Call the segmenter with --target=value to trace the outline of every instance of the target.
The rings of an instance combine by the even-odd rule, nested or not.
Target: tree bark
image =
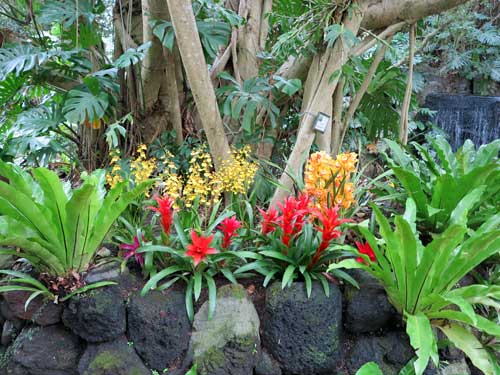
[[[362,0],[361,5],[366,7],[365,15],[360,26],[366,30],[374,32],[388,27],[387,33],[394,29],[399,29],[405,24],[410,24],[417,20],[424,18],[430,15],[437,14],[448,10],[465,3],[470,0]],[[308,69],[313,58],[300,56],[296,58],[292,57],[284,63],[280,70],[284,69],[292,72],[287,78],[301,78],[298,76]],[[355,48],[351,55],[359,55],[376,44],[376,38],[371,38],[367,41],[374,39],[366,49],[365,46],[361,45]]]
[[[150,18],[166,20],[168,17],[168,11],[164,0],[142,0],[143,39],[143,43],[151,42],[151,46],[147,51],[141,66],[141,74],[143,85],[143,107],[146,113],[152,110],[157,101],[161,86],[164,80],[166,62],[163,55],[163,48],[159,39],[154,36],[152,29],[149,24]]]
[[[331,144],[332,154],[335,155],[339,153],[342,145],[342,141],[340,140],[342,131],[342,124],[343,104],[344,94],[345,78],[341,77],[338,83],[333,96],[333,107],[332,111],[333,115],[332,121]]]
[[[365,15],[361,25],[364,29],[373,30],[381,29],[402,21],[405,21],[410,24],[422,18],[445,11],[457,6],[465,3],[470,0],[362,0],[362,4],[366,7]]]
[[[303,116],[300,123],[296,143],[290,155],[283,173],[279,181],[279,185],[271,201],[271,205],[274,205],[285,197],[293,188],[293,178],[299,174],[303,163],[308,156],[310,149],[315,137],[315,132],[313,128],[313,124],[318,112],[325,108],[325,101],[331,103],[331,98],[334,92],[340,76],[338,73],[349,57],[348,50],[340,37],[332,47],[328,48],[324,53],[318,55],[314,58],[306,81],[303,101],[302,112]],[[355,35],[357,34],[363,17],[363,7],[357,7],[344,15],[343,23],[346,30],[350,30]]]
[[[340,136],[336,145],[338,148],[332,151],[336,154],[339,153],[345,137],[347,130],[348,129],[356,111],[361,102],[361,101],[369,87],[370,83],[372,80],[380,63],[383,59],[385,54],[386,48],[386,44],[382,43],[378,50],[368,71],[365,76],[363,81],[360,87],[356,93],[352,93],[353,97],[351,102],[346,113],[345,119],[342,123],[340,131]]]
[[[167,0],[178,46],[187,78],[189,84],[194,98],[209,145],[216,168],[220,167],[222,161],[228,157],[229,153],[229,144],[225,133],[214,90],[203,52],[201,43],[197,29],[192,7],[190,0]]]
[[[416,24],[412,24],[410,30],[410,39],[409,66],[407,82],[405,94],[404,99],[402,105],[400,123],[399,132],[400,142],[404,145],[406,145],[408,141],[409,111],[411,101],[413,82],[414,61],[416,38]]]
[[[233,48],[237,50],[237,57],[233,54],[233,59],[237,58],[237,68],[242,80],[245,80],[258,75],[260,63],[257,55],[264,49],[268,34],[269,24],[266,14],[272,10],[272,0],[240,0],[239,7],[239,13],[246,21],[244,25],[237,31],[237,48],[233,44]]]

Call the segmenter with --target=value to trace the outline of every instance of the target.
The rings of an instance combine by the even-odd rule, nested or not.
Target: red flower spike
[[[308,212],[306,205],[306,198],[301,197],[300,199],[290,196],[281,203],[277,204],[281,211],[282,215],[280,216],[278,225],[283,231],[282,243],[287,246],[294,235],[300,232],[304,223],[304,220]]]
[[[170,197],[166,196],[162,198],[156,196],[155,198],[157,202],[159,207],[149,206],[148,208],[157,212],[161,214],[161,223],[164,231],[167,236],[170,234],[171,227],[173,222],[173,214],[174,210],[173,209],[174,199]]]
[[[355,243],[360,253],[368,256],[371,262],[375,262],[376,260],[376,256],[373,250],[368,242],[363,243],[356,241]],[[356,260],[361,263],[367,264],[367,262],[362,257],[358,257]]]
[[[230,218],[226,218],[219,224],[218,229],[222,231],[223,233],[223,237],[222,248],[224,249],[228,248],[231,242],[231,238],[237,235],[236,230],[241,227],[241,222],[237,220],[235,216],[234,216]]]
[[[141,246],[140,244],[137,236],[134,236],[133,243],[131,244],[125,244],[125,243],[120,245],[120,249],[127,250],[125,254],[124,253],[124,257],[127,261],[130,257],[134,256],[136,262],[140,264],[142,268],[144,264],[144,255],[141,253],[137,253],[137,249]]]
[[[195,267],[203,260],[205,259],[207,255],[213,254],[217,253],[217,249],[209,247],[213,239],[213,235],[206,237],[199,235],[193,230],[191,232],[191,240],[192,244],[187,245],[187,250],[185,254],[193,259]]]
[[[330,244],[332,240],[337,238],[341,235],[340,231],[336,229],[339,225],[352,220],[346,219],[338,219],[338,211],[339,209],[337,205],[336,207],[329,207],[321,209],[316,209],[312,212],[315,217],[319,222],[319,225],[315,226],[317,230],[321,232],[322,234],[321,242],[309,266],[309,269],[317,263],[320,257],[322,252],[327,249]]]
[[[279,215],[277,211],[274,207],[271,207],[267,212],[259,208],[259,211],[262,217],[261,228],[261,233],[265,235],[274,231],[275,231],[279,221]]]

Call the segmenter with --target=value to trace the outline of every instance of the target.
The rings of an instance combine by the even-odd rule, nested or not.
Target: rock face
[[[358,369],[367,362],[376,362],[380,367],[384,375],[394,375],[398,374],[401,368],[414,356],[414,352],[410,345],[406,333],[402,332],[390,332],[381,337],[364,335],[357,337],[352,344],[352,347],[347,356],[347,366],[351,374],[355,374]]]
[[[10,319],[16,319],[29,320],[39,325],[44,326],[50,325],[58,323],[61,319],[62,305],[51,302],[40,297],[38,297],[31,301],[26,310],[25,307],[25,303],[30,296],[32,292],[18,291],[5,293],[3,294],[2,309],[3,314]]]
[[[63,323],[76,334],[87,341],[92,342],[100,342],[109,341],[125,333],[126,329],[126,311],[125,302],[118,287],[113,286],[96,289],[86,294],[79,295],[72,298],[64,310],[63,315]]]
[[[177,364],[188,348],[190,333],[190,323],[186,314],[184,293],[172,291],[165,295],[159,292],[150,292],[145,297],[133,296],[128,306],[128,335],[140,357],[152,368],[159,371]]]
[[[198,375],[245,375],[252,374],[258,358],[258,351],[260,343],[259,332],[260,321],[254,306],[248,297],[244,288],[240,285],[226,285],[218,290],[216,311],[212,319],[208,321],[208,302],[204,303],[194,318],[194,330],[191,337],[190,347],[193,353],[193,359],[198,368]]]
[[[339,363],[341,355],[342,299],[339,289],[334,285],[330,285],[330,297],[326,296],[321,285],[314,282],[311,297],[307,298],[305,285],[301,283],[293,283],[291,287],[281,290],[281,283],[275,283],[266,291],[266,302],[263,335],[264,343],[273,357],[279,360],[285,373],[289,374],[312,375],[327,373],[334,373]]]
[[[7,346],[12,342],[13,342],[21,330],[23,326],[24,325],[22,321],[18,320],[10,321],[12,320],[6,320],[3,325],[2,330],[1,338],[0,341],[3,346]]]
[[[255,368],[255,375],[281,375],[282,373],[281,369],[278,362],[271,358],[271,357],[266,351],[261,351],[257,364]]]
[[[18,337],[12,346],[8,349],[9,353],[6,353],[8,359],[7,374],[12,375],[77,375],[76,369],[81,350],[81,346],[78,338],[70,332],[61,326],[50,326],[48,327],[25,328]]]
[[[120,281],[120,278],[124,275],[128,275],[130,271],[126,267],[122,270],[120,262],[110,262],[96,267],[90,271],[85,275],[85,281],[90,284],[102,281]]]
[[[467,364],[464,358],[460,360],[451,362],[446,365],[447,366],[442,367],[438,370],[438,374],[441,375],[470,375],[471,373],[470,369]]]
[[[346,286],[345,297],[346,302],[345,317],[345,325],[347,330],[353,333],[363,333],[376,331],[387,326],[396,317],[396,312],[388,300],[385,291],[380,283],[365,271],[357,270],[352,274],[358,282],[360,289],[350,286]]]
[[[78,373],[82,375],[150,375],[151,371],[147,369],[125,337],[121,337],[114,341],[98,344],[89,344],[78,365]]]

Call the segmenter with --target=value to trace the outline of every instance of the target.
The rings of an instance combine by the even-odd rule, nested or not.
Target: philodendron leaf
[[[439,360],[437,349],[437,344],[431,326],[429,319],[423,313],[419,313],[415,315],[407,315],[407,333],[410,339],[411,346],[416,350],[417,358],[414,364],[416,375],[422,375],[425,370],[430,359],[432,358],[433,362],[437,365]]]

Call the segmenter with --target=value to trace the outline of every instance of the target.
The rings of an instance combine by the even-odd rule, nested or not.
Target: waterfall
[[[496,139],[500,138],[500,97],[491,97],[439,94],[431,94],[427,96],[425,106],[430,109],[436,111],[436,115],[430,120],[435,124],[449,136],[449,141],[454,150],[458,149],[466,139],[471,139],[476,146],[488,143]]]

